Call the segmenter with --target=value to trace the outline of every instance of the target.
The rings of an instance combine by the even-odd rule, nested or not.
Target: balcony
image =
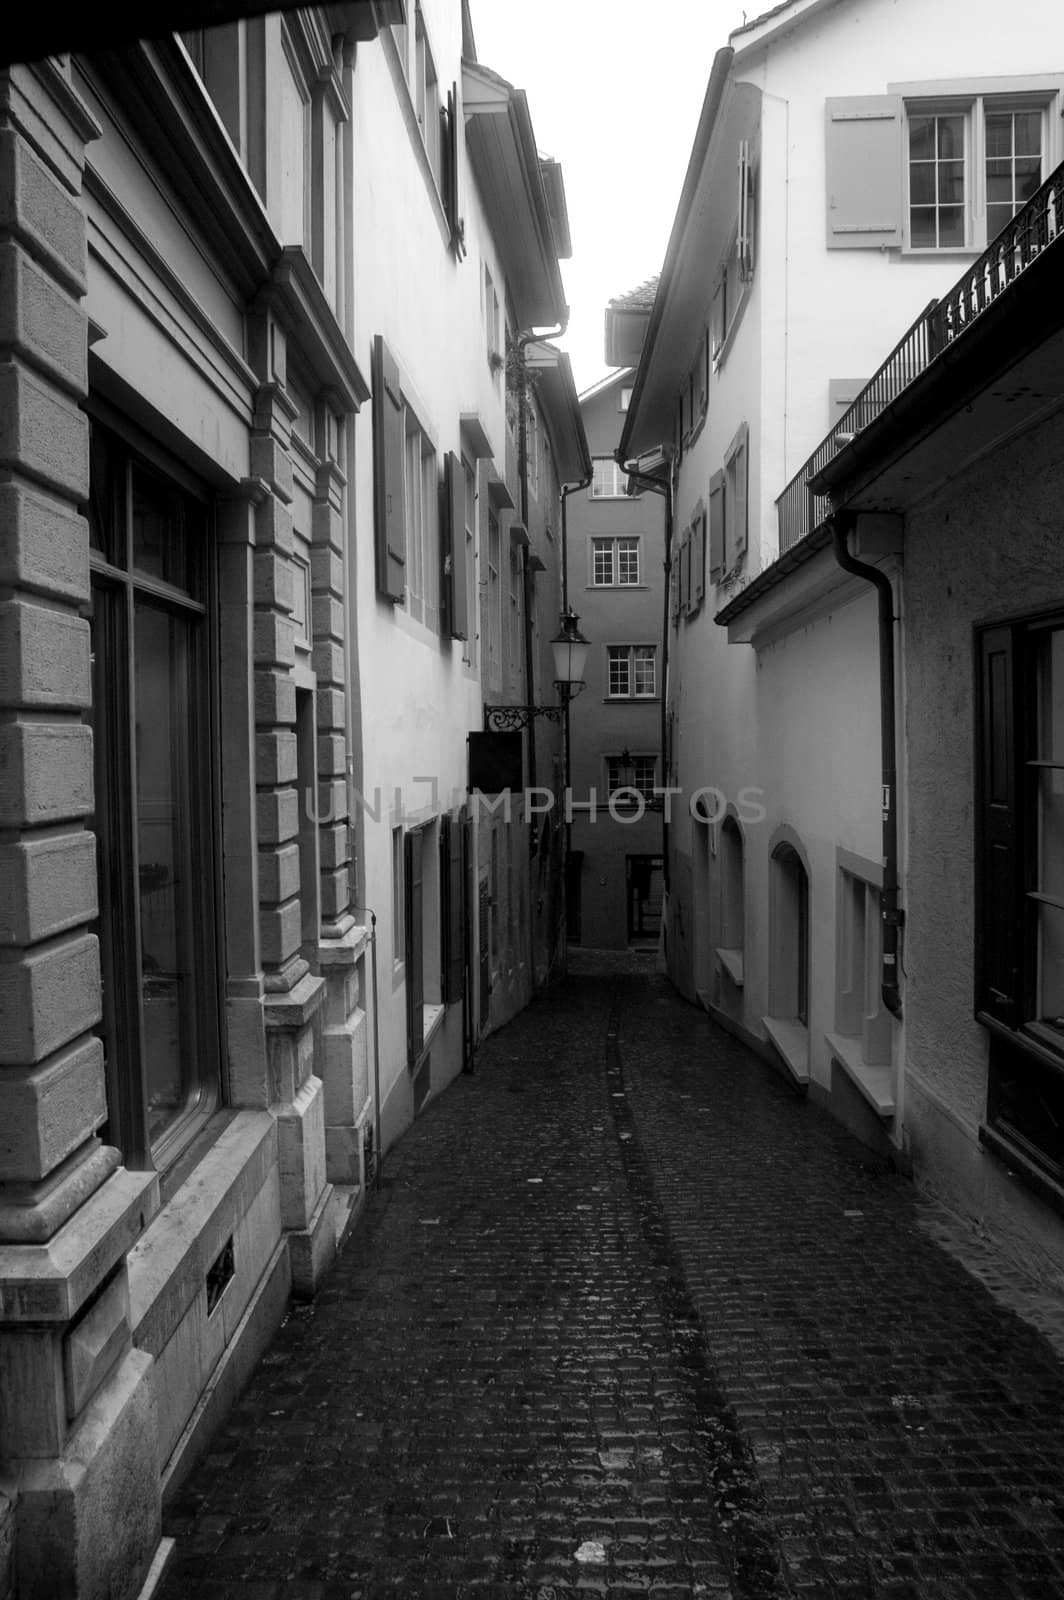
[[[943,298],[928,304],[847,411],[777,498],[779,549],[781,555],[819,527],[831,512],[829,497],[814,494],[809,485],[840,449],[896,400],[903,390],[970,326],[1064,230],[1064,166],[1063,162]]]

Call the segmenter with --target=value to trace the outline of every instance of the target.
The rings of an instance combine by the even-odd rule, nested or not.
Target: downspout
[[[899,980],[899,953],[904,914],[899,905],[895,705],[894,592],[890,577],[876,567],[856,559],[849,551],[848,537],[857,520],[853,513],[835,513],[830,519],[835,557],[842,569],[875,585],[877,591],[878,611],[881,736],[883,856],[881,993],[885,1007],[899,1021],[903,1018]]]
[[[618,451],[614,457],[628,478],[665,497],[664,601],[663,606],[661,691],[660,702],[660,732],[663,788],[668,789],[667,774],[664,770],[667,750],[669,633],[673,523],[673,502],[671,468],[667,479],[663,480],[628,467]],[[669,827],[669,810],[670,798],[666,793],[662,813],[663,886],[667,893],[670,888]]]

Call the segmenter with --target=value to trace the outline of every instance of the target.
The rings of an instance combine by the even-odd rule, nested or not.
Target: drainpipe
[[[668,710],[667,694],[669,651],[669,625],[673,523],[673,504],[671,466],[669,477],[665,480],[643,473],[628,466],[617,451],[615,458],[628,477],[665,498],[664,598],[662,632],[662,658],[660,712],[660,735],[663,769],[663,787],[668,788],[665,766]],[[662,813],[663,886],[667,893],[670,888],[669,830],[668,813],[670,797],[666,796]]]
[[[899,952],[904,915],[899,906],[898,848],[896,794],[895,662],[894,657],[894,594],[891,579],[878,568],[855,558],[848,549],[848,535],[857,522],[854,514],[835,513],[830,519],[835,557],[842,569],[875,585],[877,591],[878,611],[881,736],[883,857],[881,993],[884,1005],[898,1021],[903,1017],[899,981]]]

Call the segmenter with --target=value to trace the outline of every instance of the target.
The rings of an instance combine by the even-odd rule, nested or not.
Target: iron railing
[[[817,528],[830,512],[828,497],[814,495],[807,484],[835,455],[838,449],[879,415],[950,344],[993,302],[1053,240],[1064,234],[1064,166],[1063,162],[946,295],[929,303],[838,422],[776,499],[780,554]]]

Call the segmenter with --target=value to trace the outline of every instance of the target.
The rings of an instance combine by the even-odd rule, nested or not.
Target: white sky
[[[569,333],[558,343],[570,353],[578,390],[585,390],[608,372],[603,353],[605,306],[610,298],[628,291],[661,269],[714,54],[744,17],[740,0],[657,0],[657,6],[635,0],[469,0],[478,59],[526,93],[539,150],[563,163],[574,258],[561,266],[571,312]],[[749,17],[768,7],[757,0],[747,0]]]

